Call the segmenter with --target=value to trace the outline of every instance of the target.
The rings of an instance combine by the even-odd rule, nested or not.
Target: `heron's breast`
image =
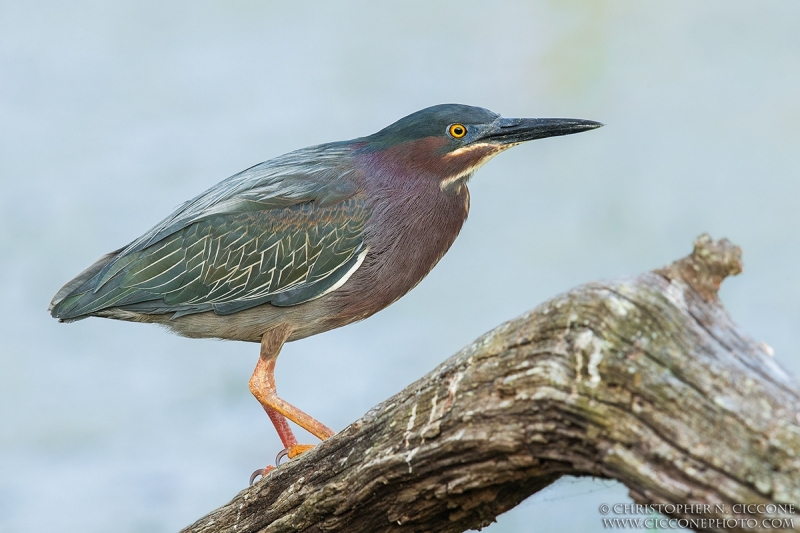
[[[365,232],[365,243],[369,248],[361,267],[332,295],[331,302],[344,308],[342,312],[356,320],[364,318],[391,304],[416,286],[432,269],[452,245],[467,217],[469,206],[469,191],[464,183],[447,191],[442,191],[437,187],[426,194],[407,194],[376,206]]]

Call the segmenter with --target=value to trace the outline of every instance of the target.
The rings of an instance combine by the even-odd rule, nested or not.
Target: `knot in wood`
[[[715,241],[707,234],[702,234],[695,240],[693,252],[688,256],[677,261],[655,272],[671,280],[678,279],[686,282],[705,299],[713,301],[717,300],[717,294],[721,283],[726,277],[736,275],[742,272],[742,249],[724,238]]]

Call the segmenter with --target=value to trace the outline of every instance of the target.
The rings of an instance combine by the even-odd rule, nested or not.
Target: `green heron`
[[[469,206],[468,180],[479,167],[504,150],[529,140],[576,133],[602,126],[598,122],[573,119],[508,119],[482,108],[447,103],[420,110],[369,136],[306,148],[263,162],[228,178],[188,202],[129,245],[105,255],[60,289],[50,304],[51,315],[66,323],[91,316],[159,324],[187,337],[228,339],[260,343],[260,357],[248,385],[276,428],[284,448],[277,458],[296,456],[312,446],[298,444],[287,418],[324,441],[335,432],[277,396],[274,375],[275,363],[283,344],[367,318],[403,296],[427,275],[453,243],[467,217]],[[273,469],[256,470],[252,479]]]

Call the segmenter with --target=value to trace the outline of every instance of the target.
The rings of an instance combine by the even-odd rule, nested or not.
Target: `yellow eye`
[[[467,132],[466,127],[461,124],[451,124],[448,129],[448,133],[453,137],[459,139],[465,136]]]

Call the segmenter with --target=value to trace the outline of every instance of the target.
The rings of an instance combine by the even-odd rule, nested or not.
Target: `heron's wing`
[[[259,179],[249,187],[240,187],[242,174],[230,178],[189,203],[105,263],[89,268],[83,283],[70,282],[59,294],[61,301],[53,301],[52,316],[68,320],[90,315],[106,309],[119,308],[146,313],[174,313],[181,315],[212,310],[219,314],[228,314],[268,302],[278,306],[298,304],[318,297],[340,286],[360,264],[366,252],[362,232],[371,212],[344,169],[315,162],[317,166],[302,174],[297,174],[299,164],[283,166],[282,172],[276,172],[274,163],[266,169],[254,167],[245,173],[260,172]],[[239,187],[235,195],[228,192]]]
[[[311,201],[319,205],[334,203],[354,195],[356,188],[351,176],[353,170],[349,163],[352,148],[346,143],[331,143],[298,150],[258,164],[226,179],[179,207],[169,216],[126,247],[118,257],[140,250],[193,223],[216,214],[235,213],[248,211],[280,208]],[[104,270],[104,274],[111,269],[113,262]]]

